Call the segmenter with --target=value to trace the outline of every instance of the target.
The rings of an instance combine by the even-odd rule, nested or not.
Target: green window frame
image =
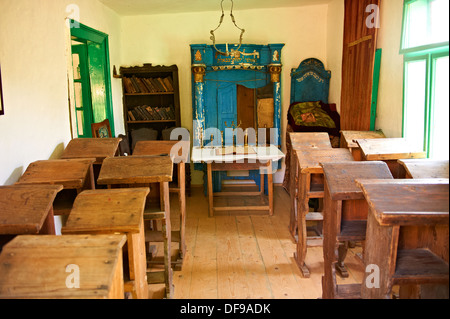
[[[432,37],[427,37],[425,42],[415,42],[421,44],[414,46],[408,46],[409,41],[408,37],[414,36],[409,28],[410,25],[416,23],[420,26],[426,28],[419,36],[425,34],[429,36],[431,19],[430,8],[434,0],[404,0],[403,25],[400,54],[404,54],[403,101],[403,120],[402,127],[403,137],[410,138],[416,143],[421,144],[428,157],[434,157],[436,146],[433,136],[435,128],[434,121],[434,114],[436,110],[434,106],[437,70],[436,63],[440,58],[444,58],[449,56],[449,41],[433,43]],[[422,17],[426,17],[427,21],[411,21],[411,14],[410,16],[411,5],[415,5],[422,6],[423,12]],[[415,72],[424,78],[411,77],[410,71],[412,71],[414,64],[424,69]],[[422,102],[423,102],[423,116],[417,113]],[[411,119],[414,117],[423,121],[423,123],[417,122],[411,123]],[[449,125],[447,116],[446,128],[447,134],[446,138],[448,143],[448,129]],[[444,22],[448,24],[448,12]],[[425,91],[416,91],[418,86]],[[417,140],[417,136],[421,136],[422,140]],[[413,92],[413,98],[410,97],[410,92]],[[448,150],[445,156],[448,159]],[[412,112],[417,112],[413,116]]]

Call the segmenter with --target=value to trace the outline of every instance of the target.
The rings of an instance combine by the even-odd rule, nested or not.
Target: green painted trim
[[[381,65],[382,49],[377,49],[375,53],[374,69],[373,80],[372,97],[371,108],[370,129],[371,131],[375,131],[377,113],[378,95],[379,89],[380,71]]]
[[[109,37],[107,34],[87,26],[74,20],[71,20],[71,36],[76,38],[79,41],[86,43],[89,41],[97,43],[104,46],[105,52],[105,85],[107,94],[106,99],[106,115],[110,122],[110,126],[112,135],[115,136],[114,114],[113,109],[112,97],[111,80],[111,73],[109,51]]]

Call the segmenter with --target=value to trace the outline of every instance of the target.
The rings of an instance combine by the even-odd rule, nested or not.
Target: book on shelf
[[[173,83],[173,79],[169,76],[164,78],[158,77],[157,78],[147,77],[139,78],[134,75],[130,77],[123,77],[123,81],[125,90],[125,93],[129,94],[144,93],[142,94],[149,93],[174,92]]]

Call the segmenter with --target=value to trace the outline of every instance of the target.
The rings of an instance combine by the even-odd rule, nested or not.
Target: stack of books
[[[146,121],[163,120],[176,121],[175,115],[175,111],[173,106],[165,107],[153,107],[145,105],[137,106],[130,110],[128,110],[128,121]]]
[[[163,78],[159,77],[155,78],[139,78],[134,75],[131,77],[123,77],[123,81],[125,90],[125,93],[129,94],[144,93],[142,94],[149,93],[174,92],[173,83],[171,76]]]

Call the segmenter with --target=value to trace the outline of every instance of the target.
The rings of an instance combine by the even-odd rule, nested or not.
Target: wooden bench
[[[323,225],[323,216],[322,212],[309,212],[309,199],[314,198],[323,199],[324,193],[323,169],[321,164],[332,162],[341,162],[354,161],[352,154],[348,149],[304,149],[295,152],[299,165],[298,196],[297,214],[298,230],[297,250],[294,256],[295,260],[303,275],[306,279],[310,277],[310,272],[305,262],[308,247],[323,246],[323,241],[322,231]],[[315,235],[308,235],[307,221],[314,221],[317,226],[309,228]]]
[[[421,179],[426,178],[449,178],[449,160],[417,159],[407,159],[403,160],[398,160],[399,164],[400,164],[404,171],[399,174],[407,178]]]
[[[358,145],[362,155],[362,160],[367,161],[385,161],[389,167],[394,178],[402,178],[401,174],[400,165],[398,162],[399,159],[421,159],[426,158],[426,153],[420,148],[412,144],[403,138],[382,138],[380,139],[357,139],[356,142]]]
[[[144,221],[149,221],[160,220],[162,224],[162,236],[159,236],[158,241],[164,242],[164,271],[160,272],[147,272],[148,284],[165,283],[165,298],[172,298],[173,294],[173,286],[171,260],[171,233],[169,184],[172,180],[173,166],[172,159],[168,156],[133,156],[123,157],[111,157],[104,159],[97,183],[101,185],[107,185],[109,189],[114,186],[135,187],[149,186],[149,184],[156,183],[160,184],[160,205],[155,210],[151,208],[148,199],[146,204],[146,208],[144,212]],[[151,230],[145,230],[146,240],[152,240],[153,236]]]
[[[148,299],[148,288],[146,270],[147,266],[146,262],[145,239],[143,216],[145,206],[146,198],[149,192],[149,188],[132,188],[130,189],[97,190],[85,191],[78,195],[66,224],[62,229],[62,234],[69,234],[73,235],[84,234],[114,234],[119,233],[127,236],[127,245],[129,270],[125,277],[125,292],[130,292],[134,298],[141,299]]]
[[[298,165],[298,161],[296,157],[296,151],[306,148],[319,149],[332,149],[332,147],[328,133],[288,133],[291,141],[291,149],[288,156],[286,158],[287,165],[290,165],[289,188],[291,203],[289,230],[292,236],[297,240],[298,236],[297,222],[298,186],[298,174],[299,169]]]
[[[362,161],[362,156],[361,151],[356,141],[358,139],[368,139],[387,138],[382,131],[341,131],[340,148],[348,148],[352,152],[353,156],[356,161]]]
[[[121,235],[77,235],[73,236],[35,235],[20,235],[4,246],[0,256],[0,299],[120,299],[124,298],[122,249],[127,237]]]
[[[324,206],[324,242],[323,246],[324,264],[324,275],[322,279],[323,299],[344,299],[361,297],[361,284],[346,284],[338,285],[336,279],[336,271],[343,277],[349,276],[344,264],[349,242],[360,242],[365,240],[368,209],[368,206],[362,191],[355,183],[355,179],[393,179],[388,167],[384,162],[356,162],[322,163],[325,181]]]
[[[85,159],[69,159],[47,160],[37,161],[30,164],[25,171],[16,184],[18,185],[35,184],[63,185],[63,189],[57,195],[54,201],[54,214],[67,216],[71,211],[74,199],[81,192],[86,189],[95,189],[95,184],[93,172],[93,168],[94,158],[89,158]]]
[[[179,231],[172,231],[172,242],[179,242],[179,249],[175,260],[173,263],[173,268],[177,270],[181,270],[186,251],[185,236],[186,210],[186,165],[189,161],[190,145],[190,141],[140,141],[136,143],[134,150],[133,156],[158,155],[164,154],[168,155],[177,167],[178,173],[177,171],[178,182],[176,187],[169,185],[169,191],[179,194],[178,195],[180,210],[180,224]],[[155,241],[155,239],[149,239],[149,241]]]
[[[449,268],[448,264],[449,246],[449,179],[415,179],[405,180],[356,180],[357,184],[361,187],[370,209],[367,222],[366,245],[364,259],[366,270],[361,288],[361,297],[367,299],[387,299],[392,297],[392,289],[394,285],[400,285],[400,298],[448,298]]]

